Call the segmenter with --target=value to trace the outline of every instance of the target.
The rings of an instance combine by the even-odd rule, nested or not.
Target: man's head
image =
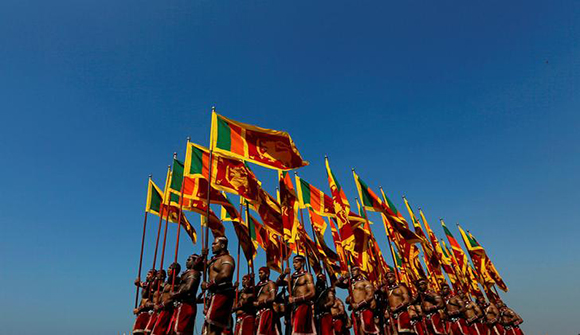
[[[258,274],[260,281],[265,281],[269,279],[270,273],[270,269],[267,267],[262,267],[258,270]]]
[[[186,262],[186,268],[189,269],[194,269],[199,260],[199,258],[200,256],[196,254],[193,254],[189,256]]]
[[[156,270],[154,269],[150,269],[147,274],[146,277],[146,282],[150,282],[154,279],[156,272]]]
[[[451,292],[449,285],[446,283],[442,283],[441,286],[441,292],[440,292],[442,296],[446,296],[450,294]]]
[[[417,280],[416,285],[417,289],[421,292],[426,292],[428,287],[428,283],[426,279],[424,278],[419,278],[421,279]]]
[[[224,236],[220,236],[222,237],[217,237],[215,238],[213,243],[212,244],[212,250],[213,254],[219,254],[225,250],[227,250],[228,244],[228,239]]]
[[[252,282],[252,275],[248,274],[246,275],[244,275],[242,279],[242,286],[246,288],[251,286]]]
[[[173,278],[171,277],[176,276],[180,273],[181,270],[181,268],[180,264],[175,262],[170,265],[168,269],[168,274],[169,278]]]
[[[507,307],[503,301],[499,299],[497,299],[496,304],[497,308],[501,310],[502,309],[506,308]]]
[[[359,277],[361,275],[361,271],[359,267],[357,266],[355,266],[351,268],[352,276],[355,278]]]
[[[156,275],[156,279],[162,281],[164,281],[166,278],[166,274],[165,270],[161,269],[157,271]]]
[[[487,302],[484,296],[482,295],[478,295],[476,299],[478,304],[481,306],[486,306],[487,304]]]
[[[390,285],[394,285],[396,282],[396,276],[394,272],[392,271],[388,271],[386,274],[387,283]]]
[[[296,255],[293,260],[293,265],[295,270],[298,271],[302,270],[305,264],[306,260],[306,259],[304,256],[300,255]]]
[[[466,300],[466,296],[465,292],[461,291],[463,290],[458,290],[457,295],[458,293],[458,295],[462,300]]]
[[[321,272],[317,275],[317,279],[321,281],[326,281],[326,277],[324,273],[322,272]]]

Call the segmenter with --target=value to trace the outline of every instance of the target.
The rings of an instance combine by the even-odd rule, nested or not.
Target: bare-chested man
[[[335,293],[332,289],[327,287],[326,278],[323,272],[317,275],[315,306],[315,315],[318,335],[334,335],[333,319],[331,309],[335,302]]]
[[[466,296],[461,296],[464,300],[465,304],[465,311],[464,313],[469,329],[471,335],[488,335],[488,329],[484,321],[484,315],[483,311],[477,303],[473,301],[470,297]]]
[[[289,290],[291,295],[288,301],[293,307],[291,317],[291,335],[312,335],[316,334],[316,330],[314,324],[313,308],[312,303],[315,296],[315,289],[312,275],[305,270],[304,266],[306,262],[306,258],[301,255],[294,256],[293,264],[295,271],[291,276],[290,281],[290,286]],[[286,276],[290,274],[290,269],[286,267],[284,274]],[[288,281],[278,281],[284,285],[288,285]]]
[[[405,285],[397,282],[396,276],[393,271],[389,271],[386,273],[387,283],[387,294],[389,314],[392,319],[391,323],[395,334],[413,334],[414,331],[408,309],[411,302],[411,298],[409,290]]]
[[[276,298],[277,286],[273,281],[269,279],[270,273],[270,269],[267,267],[261,267],[258,271],[258,275],[260,280],[257,286],[257,298],[253,305],[257,308],[256,319],[256,335],[278,335],[280,331],[277,325],[275,313],[273,308],[273,304]]]
[[[420,301],[421,309],[425,315],[424,320],[427,334],[432,335],[442,335],[446,334],[445,324],[441,314],[445,307],[445,303],[441,296],[432,291],[428,290],[428,283],[426,279],[423,278],[418,280],[417,285],[418,293],[419,291],[418,297]]]
[[[203,258],[198,255],[194,254],[189,256],[186,262],[186,270],[180,278],[179,286],[176,284],[174,291],[171,295],[171,300],[176,306],[172,320],[171,330],[177,335],[189,335],[193,334],[197,309],[196,300],[196,295],[200,282],[203,269]]]
[[[496,305],[490,301],[489,304],[483,296],[477,297],[477,302],[480,307],[484,313],[485,322],[489,330],[489,335],[504,335],[504,330],[499,321],[500,312]]]
[[[349,299],[347,301],[352,307],[353,311],[351,315],[353,327],[356,335],[378,334],[379,330],[375,323],[373,311],[376,307],[376,302],[374,296],[375,292],[375,288],[364,276],[361,272],[359,267],[356,266],[351,269],[352,277],[349,282],[351,286]],[[348,278],[340,278],[336,285],[341,286],[348,285]]]
[[[350,335],[349,329],[352,327],[350,319],[346,313],[344,304],[340,298],[336,297],[335,287],[332,287],[331,289],[335,295],[334,303],[331,309],[332,316],[333,320],[334,334],[337,335]]]
[[[524,321],[521,317],[511,309],[506,306],[501,300],[498,305],[500,312],[500,322],[503,326],[505,331],[505,335],[523,335],[523,333],[519,326]]]
[[[235,266],[234,260],[230,255],[227,249],[228,245],[228,239],[224,236],[215,238],[212,244],[212,251],[214,255],[207,265],[208,271],[208,281],[202,284],[202,290],[206,290],[210,293],[205,308],[205,318],[204,329],[208,335],[219,335],[225,330],[230,328],[232,309],[235,297],[235,293],[232,282]],[[204,251],[204,255],[208,251]]]
[[[165,284],[166,274],[165,270],[161,269],[156,272],[154,281],[151,285],[151,297],[148,301],[145,306],[149,309],[150,315],[149,320],[145,328],[145,334],[151,333],[156,323],[157,319],[160,313],[153,308],[160,302],[161,294]]]
[[[160,301],[155,306],[155,310],[159,312],[156,322],[152,330],[151,335],[165,335],[169,330],[174,308],[173,300],[171,299],[173,278],[175,278],[174,284],[178,286],[180,283],[180,277],[177,275],[181,272],[181,267],[178,263],[174,263],[169,266],[167,280],[161,289],[161,294]]]
[[[441,285],[441,294],[445,302],[445,308],[447,319],[447,333],[450,335],[469,335],[469,330],[466,322],[464,318],[465,305],[463,300],[460,295],[456,295],[452,294],[450,287],[446,282]]]
[[[234,332],[234,335],[254,335],[255,325],[255,309],[254,305],[255,301],[255,288],[253,282],[253,277],[251,274],[243,275],[242,282],[242,288],[239,292],[237,304],[234,305],[233,312],[236,313],[236,324]],[[233,286],[237,287],[237,283]]]
[[[147,307],[147,303],[150,299],[152,291],[151,287],[153,282],[154,282],[156,271],[155,269],[151,269],[147,274],[144,282],[141,282],[139,277],[135,281],[135,285],[142,288],[141,297],[141,301],[138,307],[134,309],[134,313],[137,317],[133,329],[133,334],[143,334],[150,317],[150,313],[151,307]]]

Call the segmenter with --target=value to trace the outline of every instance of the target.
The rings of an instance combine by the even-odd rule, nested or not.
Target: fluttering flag
[[[308,211],[311,223],[316,232],[318,232],[323,235],[327,227],[327,223],[324,219],[323,217],[318,214],[313,210],[310,208],[308,208]]]
[[[347,216],[350,211],[350,205],[341,186],[330,168],[328,159],[325,157],[326,168],[329,185],[331,191],[334,211],[336,215],[336,219],[338,224],[338,230],[340,234],[342,245],[344,249],[351,252],[355,252],[357,242],[355,238],[354,229]]]
[[[457,263],[461,272],[465,276],[467,273],[467,269],[469,262],[466,255],[459,244],[445,224],[442,218],[440,221],[443,229],[451,247]]]
[[[295,235],[299,222],[297,217],[298,207],[296,196],[289,173],[285,171],[279,171],[278,175],[279,181],[279,200],[281,211],[282,221],[284,232],[284,241],[291,241]]]
[[[258,200],[261,187],[259,182],[255,175],[242,161],[214,153],[211,160],[212,165],[211,170],[211,183],[214,188],[227,192],[239,195],[249,200]],[[193,178],[198,177],[209,179],[209,174],[210,170],[209,165],[209,153],[208,149],[193,143],[189,142],[187,148],[184,169],[185,176]]]
[[[180,218],[179,209],[174,206],[166,205],[164,202],[164,194],[154,182],[149,178],[148,186],[148,190],[146,206],[145,210],[149,213],[166,218],[173,223],[178,223]],[[197,235],[195,230],[186,217],[183,213],[181,216],[181,227],[182,225],[194,244],[197,242]],[[170,171],[168,171],[168,178],[170,175]]]
[[[269,168],[281,170],[290,170],[299,168],[308,165],[308,162],[303,160],[289,134],[286,132],[262,128],[232,120],[213,112],[212,117],[210,147],[214,152],[218,152],[260,165]]]
[[[497,286],[505,292],[509,291],[505,283],[482,246],[478,243],[474,236],[468,231],[467,233],[459,226],[458,226],[476,269],[478,271],[484,282],[484,287],[490,284],[497,284]]]
[[[424,260],[430,275],[429,279],[434,288],[438,288],[441,282],[446,281],[441,270],[441,265],[438,256],[435,251],[431,245],[424,232],[419,221],[411,207],[406,197],[403,197],[404,202],[411,218],[414,228],[415,232],[421,239],[421,244],[423,251]]]

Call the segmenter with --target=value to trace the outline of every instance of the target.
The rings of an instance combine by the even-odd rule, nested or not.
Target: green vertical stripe
[[[395,206],[387,196],[385,194],[385,197],[387,201],[389,208],[391,208],[392,211],[396,214],[400,213],[399,212]]]
[[[181,192],[181,188],[183,179],[184,164],[178,160],[174,158],[172,175],[170,187],[173,191]]]
[[[204,151],[200,150],[199,148],[195,147],[192,146],[191,164],[189,174],[199,174],[201,175],[203,171],[203,159]]]
[[[224,120],[218,116],[217,121],[218,125],[217,128],[217,147],[221,149],[230,151],[231,149],[231,130],[229,124]]]
[[[443,229],[444,229],[446,235],[451,237],[452,239],[453,237],[453,235],[452,234],[445,225],[443,225]]]
[[[163,198],[162,194],[159,193],[155,187],[152,187],[151,197],[150,202],[150,210],[154,211],[158,213],[160,212],[162,201],[163,203]]]
[[[363,206],[368,207],[374,207],[374,203],[372,198],[369,192],[368,191],[368,186],[364,182],[362,179],[358,178],[359,183],[361,187],[361,196],[363,204]]]
[[[311,204],[311,193],[310,184],[305,181],[302,179],[300,179],[301,185],[302,197],[305,204]]]
[[[252,240],[256,240],[256,233],[254,220],[250,217],[249,216],[248,223],[249,233]]]

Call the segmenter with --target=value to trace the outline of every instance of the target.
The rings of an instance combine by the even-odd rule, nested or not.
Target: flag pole
[[[388,231],[388,225],[389,223],[388,218],[386,214],[382,213],[386,232],[388,244],[389,244],[389,248],[394,264],[395,273],[397,281],[401,280],[398,270],[397,263],[394,254],[394,249],[392,248],[390,235]],[[388,203],[383,190],[382,186],[378,186],[381,191],[382,196],[383,194],[383,200],[387,203]]]
[[[146,232],[146,227],[148,215],[148,211],[145,211],[145,214],[143,226],[142,241],[140,253],[140,257],[138,271],[138,279],[140,282],[141,273],[142,269],[142,265],[144,248],[144,244]],[[140,286],[137,286],[136,290],[135,307],[136,308],[137,308],[139,291]],[[149,181],[151,181],[152,177],[151,173],[149,176]]]
[[[210,213],[210,198],[211,186],[213,159],[213,152],[211,144],[211,128],[210,131],[210,144],[209,157],[208,161],[209,161],[208,173],[207,204],[206,216],[205,239],[205,244],[203,247],[204,250],[208,250],[209,227],[210,217],[209,219]],[[204,257],[203,282],[207,282],[207,253]],[[212,119],[215,112],[215,106],[212,106]],[[204,309],[206,306],[205,291],[204,293]],[[202,229],[202,236],[204,233]]]
[[[161,230],[163,219],[163,213],[162,209],[163,207],[163,203],[160,208],[159,219],[158,234],[157,234],[155,251],[154,253],[154,257],[152,269],[156,269],[156,262],[160,237]],[[164,193],[167,189],[168,185],[167,186],[168,180],[166,180],[166,184],[165,186]],[[171,167],[171,166],[168,165],[168,174],[167,172],[168,176],[170,171]]]
[[[184,191],[185,171],[183,171],[181,185],[180,196],[179,201],[180,205],[179,209],[178,222],[176,242],[176,246],[175,253],[174,263],[177,263],[178,259],[178,255],[180,238],[181,224],[183,216],[183,205],[184,201],[183,194],[184,196]],[[176,275],[175,270],[172,277],[172,281],[171,292],[174,292],[174,287]],[[190,138],[191,137],[187,137],[186,148],[189,146]],[[174,152],[174,159],[176,159],[177,154]]]
[[[163,268],[165,250],[166,244],[166,240],[168,228],[168,224],[170,212],[171,210],[169,206],[166,208],[167,214],[165,220],[165,226],[163,244],[162,248],[162,252],[160,262],[160,270],[164,269]],[[160,281],[158,284],[157,293],[159,293],[161,285]]]
[[[247,201],[244,201],[245,203],[246,214],[248,227],[248,234],[250,238],[250,242],[252,240],[251,236],[250,227],[250,220],[249,207]],[[250,259],[249,262],[251,266],[251,274],[254,275],[254,264],[253,259]],[[254,228],[255,230],[255,227]]]
[[[238,265],[236,268],[236,282],[239,283],[239,279],[240,265],[239,260],[240,262],[240,252],[241,244],[239,240],[238,242],[237,255],[237,259],[236,264]],[[238,302],[239,292],[239,286],[240,285],[236,286],[236,296],[234,306],[236,306]],[[243,206],[241,201],[240,200],[240,217],[242,212],[243,210]],[[241,217],[240,218],[239,216],[238,220],[240,220],[240,226],[241,224]]]

